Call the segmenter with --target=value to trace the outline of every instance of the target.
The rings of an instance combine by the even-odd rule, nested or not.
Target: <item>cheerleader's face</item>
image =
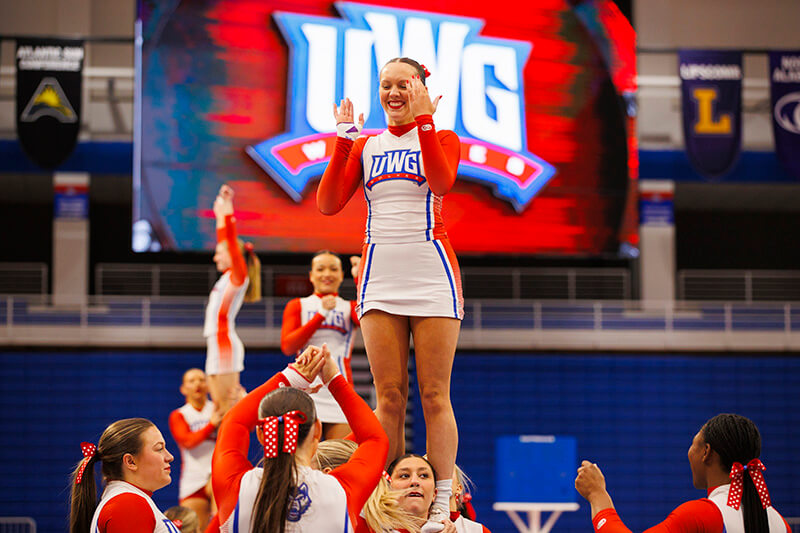
[[[213,258],[213,262],[215,263],[217,271],[224,272],[232,267],[232,262],[231,256],[226,242],[222,242],[217,244]]]
[[[311,270],[309,274],[309,278],[314,288],[315,293],[322,294],[328,294],[337,293],[343,281],[344,277],[341,260],[336,256],[332,254],[322,254],[315,257],[312,261]]]
[[[127,454],[123,460],[128,469],[124,479],[143,489],[153,492],[171,483],[171,469],[170,464],[174,458],[167,450],[163,436],[156,426],[152,426],[141,434],[142,448],[134,457]]]
[[[194,368],[187,371],[184,375],[180,391],[186,398],[189,402],[203,402],[207,399],[208,387],[205,374],[202,370]]]
[[[400,507],[414,516],[427,518],[430,507],[436,495],[435,480],[430,466],[424,459],[417,457],[409,457],[399,462],[391,474],[391,489],[396,490],[405,489],[405,493],[400,498],[398,502]]]
[[[710,452],[710,446],[705,442],[701,429],[694,437],[692,443],[689,448],[687,454],[692,474],[694,487],[698,489],[707,489],[707,484],[704,473],[705,471],[705,460]]]
[[[407,81],[412,77],[417,75],[417,71],[409,63],[395,62],[385,65],[380,74],[379,95],[381,104],[387,115],[388,125],[400,125],[413,122],[414,118],[409,106],[408,100]]]

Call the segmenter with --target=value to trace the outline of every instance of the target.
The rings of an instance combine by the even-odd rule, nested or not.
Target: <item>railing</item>
[[[37,294],[44,295],[48,293],[48,266],[44,263],[6,263],[0,263],[0,294]]]
[[[680,270],[678,274],[678,300],[736,300],[748,302],[763,301],[800,300],[800,271],[746,270]]]
[[[800,350],[800,303],[796,302],[693,302],[575,301],[467,299],[460,341],[461,348],[547,348],[660,349],[664,348],[728,350],[754,349],[773,350]],[[54,307],[48,297],[0,296],[0,344],[37,345],[203,346],[202,330],[206,301],[205,297],[134,297],[106,296],[92,297],[87,305]],[[288,298],[266,298],[256,304],[244,304],[237,318],[237,330],[247,346],[257,347],[279,347],[282,313]]]
[[[583,300],[607,299],[612,300],[626,300],[631,298],[630,272],[623,268],[462,268],[462,281],[465,297],[472,298],[542,299]],[[198,296],[207,294],[218,276],[213,265],[184,265],[99,263],[95,269],[95,293],[99,295],[182,296]],[[262,271],[262,289],[265,295],[272,295],[276,280],[284,276],[297,276],[300,285],[298,295],[306,292],[305,279],[309,267],[301,266],[263,266]],[[353,280],[347,279],[341,290],[344,297],[354,297]]]
[[[37,529],[35,520],[30,517],[0,517],[0,533],[36,533]]]

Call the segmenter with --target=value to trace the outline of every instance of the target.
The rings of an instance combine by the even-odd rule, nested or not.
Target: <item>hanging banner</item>
[[[796,178],[800,180],[800,50],[793,51],[769,51],[770,90],[773,115],[773,127],[776,153],[780,162],[789,173]]]
[[[16,83],[16,125],[20,143],[29,158],[43,168],[52,169],[62,163],[74,149],[80,127],[82,72],[84,53],[83,41],[56,39],[18,39],[16,51],[17,78]]]
[[[732,168],[739,155],[741,140],[741,108],[742,58],[741,52],[696,50],[680,50],[679,55],[679,73],[681,80],[684,137],[687,154],[691,163],[699,173],[709,178],[721,176]]]

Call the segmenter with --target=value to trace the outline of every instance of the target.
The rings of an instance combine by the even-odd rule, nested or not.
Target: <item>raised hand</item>
[[[324,383],[327,384],[339,373],[338,365],[331,355],[326,343],[322,345],[322,349],[324,357],[325,358],[323,367],[320,375]]]
[[[364,116],[361,112],[357,125],[354,121],[354,114],[353,105],[349,98],[341,99],[340,107],[333,103],[333,112],[337,125],[337,135],[355,140],[359,136],[364,124]]]
[[[220,218],[234,213],[233,202],[234,192],[232,188],[227,185],[222,185],[213,205],[213,211],[216,217]]]
[[[428,114],[433,115],[437,109],[439,101],[442,96],[437,96],[435,100],[431,101],[427,88],[422,82],[418,76],[414,76],[406,83],[410,111],[415,118],[419,116]]]
[[[308,346],[297,358],[290,366],[305,378],[309,383],[313,381],[324,367],[325,363],[325,354],[329,354],[326,345],[323,344],[323,348],[312,346]]]
[[[322,297],[321,300],[322,307],[326,310],[333,310],[336,306],[337,300],[336,296],[330,294]]]

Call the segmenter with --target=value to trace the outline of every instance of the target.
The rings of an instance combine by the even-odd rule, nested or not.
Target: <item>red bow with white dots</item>
[[[97,447],[93,443],[83,442],[81,444],[81,448],[84,458],[81,465],[76,478],[76,484],[80,484],[82,480],[84,472],[88,464],[91,459],[97,452]]]
[[[385,480],[387,483],[391,484],[391,477],[386,470],[382,471],[382,476]]]
[[[171,521],[180,531],[182,528],[183,524],[182,520],[178,519],[176,519]]]
[[[264,434],[264,458],[276,458],[278,454],[278,436],[279,422],[284,422],[284,439],[282,451],[291,454],[295,453],[297,447],[298,433],[299,425],[306,422],[307,418],[303,411],[295,410],[286,413],[280,417],[272,416],[259,420]]]
[[[762,505],[765,509],[771,505],[771,501],[762,472],[766,469],[758,458],[752,460],[745,466],[737,462],[733,463],[730,474],[731,483],[728,496],[727,505],[737,510],[740,508],[741,499],[743,490],[743,480],[744,470],[748,471],[755,486],[758,492]]]

